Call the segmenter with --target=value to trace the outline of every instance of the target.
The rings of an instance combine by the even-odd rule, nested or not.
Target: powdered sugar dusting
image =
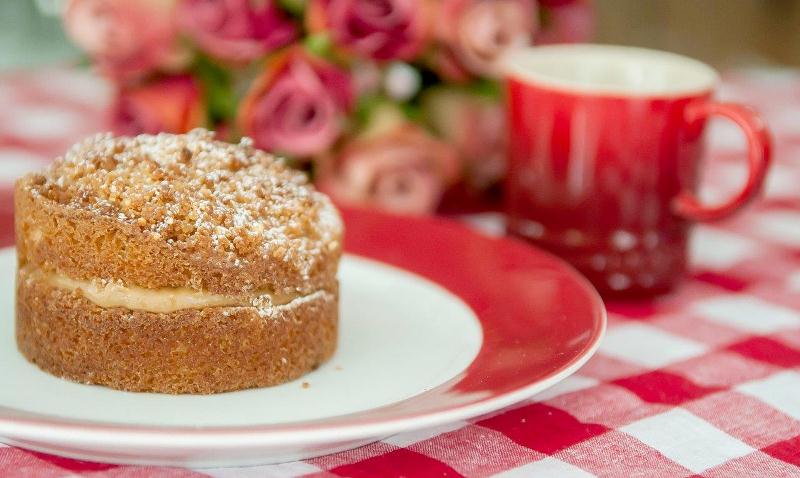
[[[236,145],[215,141],[211,132],[198,129],[184,135],[162,134],[131,137],[114,137],[109,134],[100,134],[75,145],[32,183],[32,191],[65,205],[86,210],[133,225],[179,248],[213,250],[228,258],[231,265],[239,266],[248,261],[269,259],[281,261],[306,274],[314,267],[314,262],[322,250],[330,251],[340,247],[342,225],[340,217],[326,196],[316,191],[303,174],[288,167],[283,161],[253,147],[252,141],[246,138]]]

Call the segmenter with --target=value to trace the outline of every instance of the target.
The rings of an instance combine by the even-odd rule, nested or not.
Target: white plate
[[[441,384],[466,369],[481,347],[481,328],[475,315],[460,299],[434,284],[404,271],[362,258],[346,255],[340,267],[341,295],[340,346],[332,359],[315,371],[293,382],[275,387],[201,396],[122,392],[103,387],[78,384],[49,375],[27,361],[17,350],[14,338],[13,304],[15,253],[11,248],[0,252],[0,310],[5,312],[0,323],[0,406],[4,412],[24,412],[74,420],[141,426],[210,427],[235,427],[308,421],[359,412],[398,402]],[[21,430],[2,426],[0,430],[12,441],[37,450],[103,460],[171,463],[169,459],[132,459],[114,454],[72,453],[47,436],[29,436]],[[320,453],[311,452],[255,458],[255,462],[282,461]],[[193,457],[185,462],[196,466],[232,464],[226,460]]]
[[[365,212],[347,212],[348,250],[389,264],[346,254],[340,267],[341,299],[339,350],[327,364],[296,381],[275,387],[204,396],[177,396],[124,392],[65,381],[41,371],[18,354],[14,338],[13,288],[16,264],[13,248],[0,252],[0,440],[31,449],[81,459],[104,462],[202,467],[263,464],[303,459],[359,446],[394,434],[471,418],[510,405],[554,384],[578,369],[595,352],[606,323],[602,303],[590,286],[563,263],[519,242],[484,237],[452,223],[384,216]]]

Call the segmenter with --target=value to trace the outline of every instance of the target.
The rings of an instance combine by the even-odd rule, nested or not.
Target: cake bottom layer
[[[102,385],[121,390],[149,392],[207,394],[280,384],[297,378],[316,368],[332,356],[336,348],[338,324],[338,290],[324,290],[266,310],[253,307],[213,307],[181,310],[169,313],[156,313],[116,308],[104,309],[89,301],[79,292],[56,288],[44,280],[17,279],[16,336],[19,349],[26,358],[47,372],[77,382]]]

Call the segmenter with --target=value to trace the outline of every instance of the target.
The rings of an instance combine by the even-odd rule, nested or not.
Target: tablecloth
[[[195,470],[107,465],[77,461],[5,446],[0,448],[0,476],[51,477],[82,476],[102,477],[245,476],[285,477],[304,476],[327,477],[473,477],[708,476],[800,476],[800,205],[800,72],[758,70],[727,75],[720,92],[721,98],[751,103],[764,114],[775,135],[776,156],[763,199],[734,220],[696,228],[692,244],[693,272],[685,284],[672,294],[647,302],[608,302],[609,330],[596,356],[577,373],[552,389],[498,413],[435,429],[400,435],[358,449],[300,462],[251,468]],[[0,240],[4,246],[12,243],[10,195],[14,178],[47,163],[77,139],[103,128],[103,112],[111,95],[108,86],[85,72],[55,70],[7,74],[0,79]],[[744,181],[743,137],[733,125],[715,121],[709,139],[710,157],[703,194],[712,200],[725,197]],[[492,235],[503,229],[499,215],[485,214],[462,218]]]

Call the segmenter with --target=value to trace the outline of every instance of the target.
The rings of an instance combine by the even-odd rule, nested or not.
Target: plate
[[[605,328],[605,311],[599,296],[583,278],[556,258],[518,241],[485,237],[461,225],[438,219],[413,219],[355,210],[344,211],[347,228],[346,254],[340,267],[341,317],[339,350],[328,363],[298,380],[280,386],[205,396],[178,396],[124,392],[65,381],[42,372],[16,352],[13,322],[14,249],[0,250],[0,358],[0,439],[10,444],[74,458],[104,462],[202,467],[264,464],[303,459],[356,447],[398,433],[432,427],[489,413],[534,395],[573,373],[594,353]]]

